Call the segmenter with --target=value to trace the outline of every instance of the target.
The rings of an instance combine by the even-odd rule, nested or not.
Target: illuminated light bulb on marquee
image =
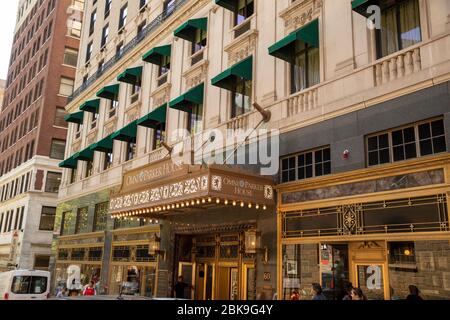
[[[191,204],[187,201],[186,204],[187,207]]]
[[[255,208],[258,209],[259,209],[259,204],[256,204]]]
[[[248,205],[248,208],[252,208],[252,204],[250,202]]]
[[[237,201],[233,201],[233,206],[236,206],[237,203],[235,202]]]
[[[208,202],[212,202],[212,198],[210,196],[208,199]]]
[[[266,210],[267,208],[265,204],[263,207],[263,210]]]
[[[181,207],[184,208],[185,204],[183,203],[181,203]]]
[[[203,205],[206,201],[205,199],[202,199],[202,200]]]
[[[220,204],[220,199],[218,197],[216,200],[217,205],[218,204]]]
[[[180,206],[177,202],[176,207],[176,208],[180,208],[178,207]]]
[[[195,205],[195,201],[193,199],[191,202],[191,205]]]
[[[224,203],[226,205],[228,205],[228,200],[225,200]]]
[[[200,204],[200,200],[198,200],[196,202],[198,206]]]
[[[244,207],[244,202],[241,202],[240,206],[243,207]]]

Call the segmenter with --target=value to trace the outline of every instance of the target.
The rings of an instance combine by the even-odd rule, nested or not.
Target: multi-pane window
[[[52,139],[50,155],[50,158],[56,159],[60,159],[60,160],[64,159],[64,156],[66,143],[64,140]]]
[[[39,230],[44,231],[53,231],[54,227],[55,218],[56,212],[56,208],[54,207],[50,207],[44,206],[41,211],[41,215],[39,227]]]
[[[69,35],[73,37],[79,38],[81,37],[82,23],[81,21],[75,19],[71,19],[70,21],[69,19],[69,25],[68,29]]]
[[[128,9],[127,4],[126,4],[121,8],[120,12],[119,25],[119,30],[123,28],[125,25],[127,21]]]
[[[380,1],[381,11],[381,29],[377,31],[377,50],[378,58],[381,58],[418,43],[422,40],[420,23],[419,0],[384,0]]]
[[[104,13],[105,18],[109,16],[110,10],[111,10],[112,0],[105,0],[105,15]]]
[[[125,161],[133,160],[136,155],[136,141],[129,141],[131,142],[127,142],[126,147],[126,154]]]
[[[113,153],[111,152],[107,152],[109,153],[104,153],[104,159],[103,170],[106,170],[112,167],[113,163]]]
[[[165,124],[161,124],[154,130],[153,137],[153,141],[152,150],[160,149],[158,148],[162,147],[162,144],[161,144],[164,140],[165,142],[165,134],[166,136],[165,129]]]
[[[302,41],[296,41],[295,48],[295,55],[294,62],[291,66],[291,93],[295,93],[315,85],[320,82],[320,70],[319,49],[311,46]]]
[[[87,232],[88,230],[88,207],[83,207],[85,208],[79,208],[78,211],[76,219],[76,223],[75,232],[76,234],[81,233]]]
[[[281,179],[282,183],[298,180],[301,180],[331,174],[331,155],[330,148],[327,147],[294,155],[281,159]]]
[[[75,67],[77,66],[78,55],[78,51],[70,48],[65,48],[64,57],[64,64],[67,65]]]
[[[367,138],[367,158],[368,166],[372,166],[387,163],[394,162],[445,152],[446,148],[445,131],[443,119],[438,119],[388,131],[372,135]]]
[[[71,211],[66,211],[68,212],[63,212],[61,224],[61,235],[64,235],[73,234],[75,230],[76,222],[76,215],[75,213]]]
[[[159,66],[158,71],[158,86],[159,86],[167,82],[167,74],[170,70],[170,62],[171,57],[169,56],[163,56],[161,65]]]
[[[254,12],[254,0],[238,0],[237,10],[235,13],[235,25],[238,25],[245,21],[248,17],[252,16]]]
[[[85,179],[86,178],[90,177],[93,173],[93,160],[88,160],[90,161],[86,161],[85,175]]]
[[[415,246],[414,242],[390,242],[389,245],[389,264],[416,264]]]
[[[74,80],[69,78],[63,77],[61,77],[60,84],[59,94],[65,96],[69,96],[73,93],[74,85]]]
[[[97,10],[94,10],[91,14],[90,24],[89,35],[92,35],[94,31],[95,27],[95,25],[97,18]]]
[[[63,127],[67,128],[67,123],[64,119],[64,118],[66,115],[67,114],[64,108],[58,107],[55,110],[55,114],[54,125],[56,126]]]
[[[203,123],[203,105],[201,104],[195,104],[192,106],[192,110],[193,111],[188,114],[188,119],[187,130],[193,135],[194,135],[202,131]]]
[[[86,54],[85,61],[86,63],[90,61],[92,55],[93,47],[93,43],[92,41],[87,45],[86,50]]]
[[[231,117],[234,118],[241,115],[245,114],[252,110],[251,104],[252,96],[252,80],[246,80],[242,78],[237,78],[235,83],[233,84],[232,93],[232,102]]]
[[[60,186],[62,174],[61,173],[53,172],[47,172],[46,182],[45,187],[45,192],[56,193],[58,192]]]
[[[102,49],[105,46],[108,40],[109,34],[109,24],[105,25],[102,31],[101,46]]]
[[[95,206],[94,228],[94,232],[97,231],[102,231],[106,230],[107,221],[108,209],[108,202],[103,202],[105,203],[100,203]]]

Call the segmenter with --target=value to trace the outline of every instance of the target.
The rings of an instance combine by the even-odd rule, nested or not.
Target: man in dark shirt
[[[175,294],[175,297],[181,299],[185,299],[185,288],[190,287],[190,285],[189,285],[183,281],[183,276],[179,276],[178,278],[178,282],[175,285],[173,290]]]

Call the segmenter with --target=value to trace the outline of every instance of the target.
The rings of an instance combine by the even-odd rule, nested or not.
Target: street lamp
[[[245,253],[248,254],[252,254],[263,253],[264,255],[262,262],[263,261],[266,265],[268,262],[268,249],[266,245],[264,248],[261,248],[261,232],[260,232],[255,229],[251,229],[244,232],[245,239],[244,243],[245,249]]]
[[[153,240],[149,245],[149,255],[157,255],[162,257],[163,261],[167,260],[166,259],[166,251],[160,249],[161,239],[155,232]]]

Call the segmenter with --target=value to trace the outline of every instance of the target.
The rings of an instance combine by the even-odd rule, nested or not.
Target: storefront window
[[[336,245],[322,244],[320,250],[320,264],[323,293],[330,300],[341,300],[346,294],[345,288],[350,283],[349,276],[349,270],[348,245]]]
[[[62,217],[61,228],[61,235],[67,235],[74,234],[75,230],[76,220],[76,213],[71,211],[68,211],[63,213]]]
[[[299,292],[301,300],[311,300],[311,283],[320,283],[319,276],[320,272],[319,267],[319,248],[318,244],[295,244],[291,245],[283,245],[283,254],[282,289],[282,299],[287,300],[291,300],[291,294],[295,291]]]
[[[88,226],[88,207],[86,207],[78,209],[78,212],[76,220],[76,225],[75,232],[76,234],[81,233],[87,232]]]
[[[114,295],[122,293],[124,295],[136,295],[152,297],[153,296],[155,279],[155,267],[147,267],[131,265],[129,266],[122,266],[114,265],[111,271],[110,294]]]
[[[108,202],[104,202],[104,203],[97,204],[95,208],[95,212],[94,231],[104,231],[106,228],[107,222],[108,206]]]

